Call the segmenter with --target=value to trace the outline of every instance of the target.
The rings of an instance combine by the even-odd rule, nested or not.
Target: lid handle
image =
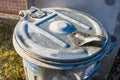
[[[21,10],[19,11],[19,15],[22,17],[26,17],[30,16],[31,17],[36,17],[34,18],[38,17],[42,17],[46,15],[47,15],[46,12],[43,11],[38,8],[32,6],[30,9],[26,10]]]
[[[106,37],[102,35],[95,35],[82,32],[78,31],[76,31],[72,33],[67,36],[69,40],[73,43],[74,46],[80,46],[78,47],[82,46],[86,46],[84,45],[91,46],[97,46],[102,47],[104,42],[106,39]]]

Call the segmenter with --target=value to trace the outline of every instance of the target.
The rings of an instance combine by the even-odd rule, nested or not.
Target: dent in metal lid
[[[97,20],[90,16],[84,13],[79,11],[73,10],[66,8],[45,8],[40,11],[43,11],[45,14],[47,14],[42,17],[34,18],[29,16],[25,17],[22,17],[21,19],[16,26],[14,33],[16,40],[21,48],[25,50],[28,54],[29,56],[34,57],[38,59],[52,60],[61,61],[68,61],[83,60],[91,57],[101,53],[101,51],[105,48],[108,41],[108,37],[107,33],[104,28]],[[33,11],[32,14],[34,14]]]

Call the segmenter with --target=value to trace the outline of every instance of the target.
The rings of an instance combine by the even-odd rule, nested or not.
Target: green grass
[[[13,47],[12,42],[12,35],[15,24],[10,24],[9,22],[7,25],[7,23],[3,21],[4,22],[0,22],[0,80],[25,80],[25,76],[23,68],[22,59],[16,52]]]

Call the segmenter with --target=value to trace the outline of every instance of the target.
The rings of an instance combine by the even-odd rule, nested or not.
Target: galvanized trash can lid
[[[18,51],[23,50],[27,53],[23,53],[33,58],[44,62],[55,64],[66,64],[64,65],[72,64],[81,63],[85,61],[95,60],[99,59],[108,52],[108,50],[110,46],[110,38],[108,34],[101,23],[97,20],[91,16],[88,15],[82,12],[76,10],[72,10],[67,8],[43,8],[45,9],[37,10],[29,10],[22,12],[22,17],[16,26],[14,32],[14,37],[15,41],[19,46],[19,50],[17,47],[16,50]]]

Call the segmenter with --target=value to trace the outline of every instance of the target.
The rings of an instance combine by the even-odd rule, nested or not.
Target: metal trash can
[[[32,8],[28,10],[24,10],[20,11],[20,16],[22,16],[15,28],[13,36],[13,43],[15,48],[18,53],[23,59],[24,67],[26,75],[26,80],[85,80],[90,78],[92,74],[94,74],[96,70],[100,67],[100,63],[99,61],[108,53],[111,48],[112,43],[111,42],[111,37],[105,29],[104,27],[98,20],[91,16],[83,12],[72,9],[64,8],[47,8],[39,9],[34,7],[30,7]]]

